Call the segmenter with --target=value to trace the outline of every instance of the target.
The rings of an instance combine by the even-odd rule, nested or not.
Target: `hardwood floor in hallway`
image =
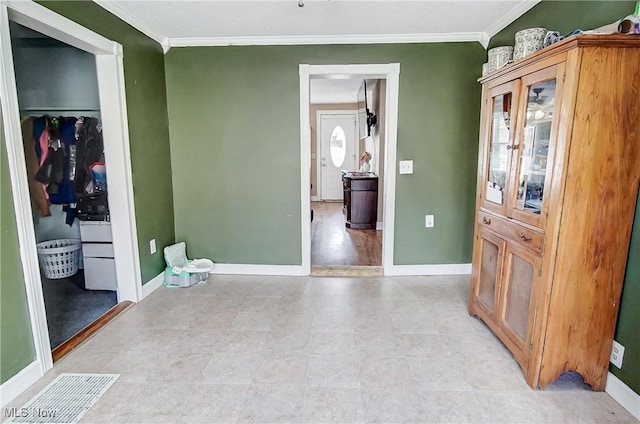
[[[345,228],[345,218],[342,212],[342,202],[312,202],[312,208],[314,212],[314,219],[312,223],[311,256],[311,265],[382,266],[382,231],[349,229]]]

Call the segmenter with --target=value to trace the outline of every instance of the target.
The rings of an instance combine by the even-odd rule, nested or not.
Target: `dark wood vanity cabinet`
[[[346,227],[353,229],[376,229],[377,211],[378,177],[372,173],[343,173],[343,191],[344,195],[343,204],[343,212],[346,216]]]

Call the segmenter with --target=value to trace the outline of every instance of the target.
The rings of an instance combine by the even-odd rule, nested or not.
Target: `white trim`
[[[0,4],[0,99],[2,99],[2,110],[5,140],[14,205],[22,270],[25,284],[31,329],[36,357],[36,361],[39,365],[41,376],[53,366],[49,338],[36,245],[35,231],[32,219],[32,214],[27,175],[20,124],[19,110],[11,45],[10,31],[8,26],[9,12],[7,5]]]
[[[105,142],[105,156],[107,156],[109,185],[120,195],[110,197],[110,209],[113,225],[117,230],[113,232],[118,283],[118,297],[120,301],[127,300],[137,301],[141,295],[141,287],[132,186],[129,142],[122,58],[123,47],[32,1],[1,1],[0,8],[0,96],[3,100],[2,106],[4,126],[21,260],[37,366],[41,375],[53,367],[37,253],[23,147],[10,37],[8,26],[9,19],[95,55],[99,88],[101,113]]]
[[[318,196],[311,196],[311,202],[316,202],[321,201],[320,197]]]
[[[249,275],[268,275],[291,276],[309,275],[303,273],[303,267],[298,265],[272,265],[250,264],[234,264],[216,263],[210,274],[226,274]]]
[[[342,115],[353,116],[356,125],[355,129],[354,148],[357,156],[358,146],[358,123],[357,110],[334,110],[320,109],[316,111],[316,174],[317,198],[322,201],[322,169],[321,150],[321,121],[322,115]],[[329,199],[332,200],[340,200],[338,199]]]
[[[376,230],[383,230],[383,222],[381,221],[377,221],[376,224]]]
[[[633,415],[636,419],[640,420],[640,394],[636,393],[621,380],[609,371],[606,383],[605,390],[611,397]]]
[[[481,32],[462,32],[460,33],[433,33],[411,34],[364,34],[342,35],[316,35],[294,36],[240,36],[218,37],[169,37],[169,47],[192,47],[225,46],[274,45],[323,45],[346,44],[387,44],[420,43],[465,42],[479,41],[486,35]]]
[[[310,195],[311,151],[310,107],[310,65],[302,64],[299,67],[300,113],[300,131],[301,195],[301,266],[303,275],[310,275],[311,269],[311,226]]]
[[[113,0],[92,0],[98,5],[117,17],[129,25],[147,36],[161,45],[164,53],[166,54],[170,49],[169,38],[162,35],[160,31],[153,26],[142,20],[137,17],[121,6]]]
[[[480,39],[481,44],[486,48],[490,39],[517,19],[538,4],[542,0],[522,0],[520,3],[513,7],[509,12],[505,14],[491,26],[484,31],[484,38],[486,38],[487,45],[483,44],[484,39]]]
[[[96,55],[96,63],[100,98],[101,118],[103,125],[105,162],[107,166],[107,183],[117,195],[109,195],[109,207],[118,285],[118,301],[130,301],[137,302],[142,296],[142,286],[134,202],[125,89],[123,58],[111,55]]]
[[[491,38],[487,33],[483,33],[483,35],[479,41],[485,50],[487,49]]]
[[[318,78],[334,74],[359,76],[374,79],[386,79],[386,122],[385,131],[384,198],[382,262],[384,270],[393,266],[393,255],[395,207],[395,187],[398,105],[400,63],[392,63],[388,64],[317,65],[299,64],[300,82],[300,141],[301,163],[301,249],[302,275],[310,275],[311,269],[311,252],[310,213],[309,205],[310,201],[310,192],[307,188],[310,184],[311,160],[310,156],[311,144],[311,138],[309,122],[310,107],[309,102],[310,78],[314,77]]]
[[[471,264],[433,264],[431,265],[394,265],[390,270],[385,269],[385,276],[389,276],[432,275],[471,275]]]
[[[36,30],[48,36],[85,51],[94,54],[114,54],[119,56],[123,56],[123,50],[120,45],[96,33],[91,31],[72,21],[32,1],[18,0],[2,0],[9,9],[9,18],[14,21],[22,25]]]
[[[140,300],[144,299],[152,293],[163,285],[164,279],[164,271],[155,277],[143,285],[142,284],[141,296]]]
[[[386,115],[385,136],[384,176],[383,183],[384,188],[383,211],[383,228],[382,263],[384,274],[387,275],[394,265],[395,215],[396,177],[397,138],[398,116],[399,78],[400,64],[392,64],[386,82],[385,115]]]
[[[15,375],[0,386],[0,408],[6,407],[7,405],[44,375],[41,370],[41,366],[37,360],[28,365]]]

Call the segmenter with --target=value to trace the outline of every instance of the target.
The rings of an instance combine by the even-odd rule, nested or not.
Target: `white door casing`
[[[341,170],[357,171],[356,160],[357,155],[356,132],[357,128],[356,113],[331,114],[324,112],[319,112],[319,135],[318,140],[320,145],[318,150],[319,154],[318,177],[321,200],[341,200],[343,196],[342,179]]]
[[[109,164],[108,183],[119,195],[110,197],[110,207],[118,284],[118,300],[139,301],[142,296],[142,289],[134,205],[124,79],[123,54],[122,46],[34,2],[1,0],[0,5],[0,94],[7,153],[11,182],[22,268],[35,350],[36,361],[22,371],[32,371],[37,365],[37,372],[21,372],[0,386],[0,401],[5,405],[32,383],[52,367],[52,361],[36,246],[23,147],[9,27],[9,19],[56,39],[95,55],[98,80],[105,146],[105,157]]]

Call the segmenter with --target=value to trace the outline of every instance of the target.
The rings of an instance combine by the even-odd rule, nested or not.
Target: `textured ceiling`
[[[368,1],[328,0],[304,0],[304,7],[298,7],[298,0],[270,0],[248,1],[241,0],[209,1],[174,0],[170,1],[130,0],[95,0],[108,9],[116,9],[142,23],[159,35],[170,39],[181,38],[269,37],[407,35],[442,34],[487,34],[491,36],[538,2],[540,0],[476,0],[468,1],[450,0],[446,1],[420,0],[409,1],[389,0]]]
[[[98,4],[162,44],[165,51],[172,47],[191,46],[285,44],[318,44],[477,41],[486,46],[490,38],[541,0],[416,0],[412,1],[394,0],[304,0],[304,7],[299,7],[298,0],[211,0],[207,1],[179,0],[164,1],[150,0],[93,0]],[[320,103],[342,101],[354,92],[347,82],[324,81],[312,86],[312,96]]]

